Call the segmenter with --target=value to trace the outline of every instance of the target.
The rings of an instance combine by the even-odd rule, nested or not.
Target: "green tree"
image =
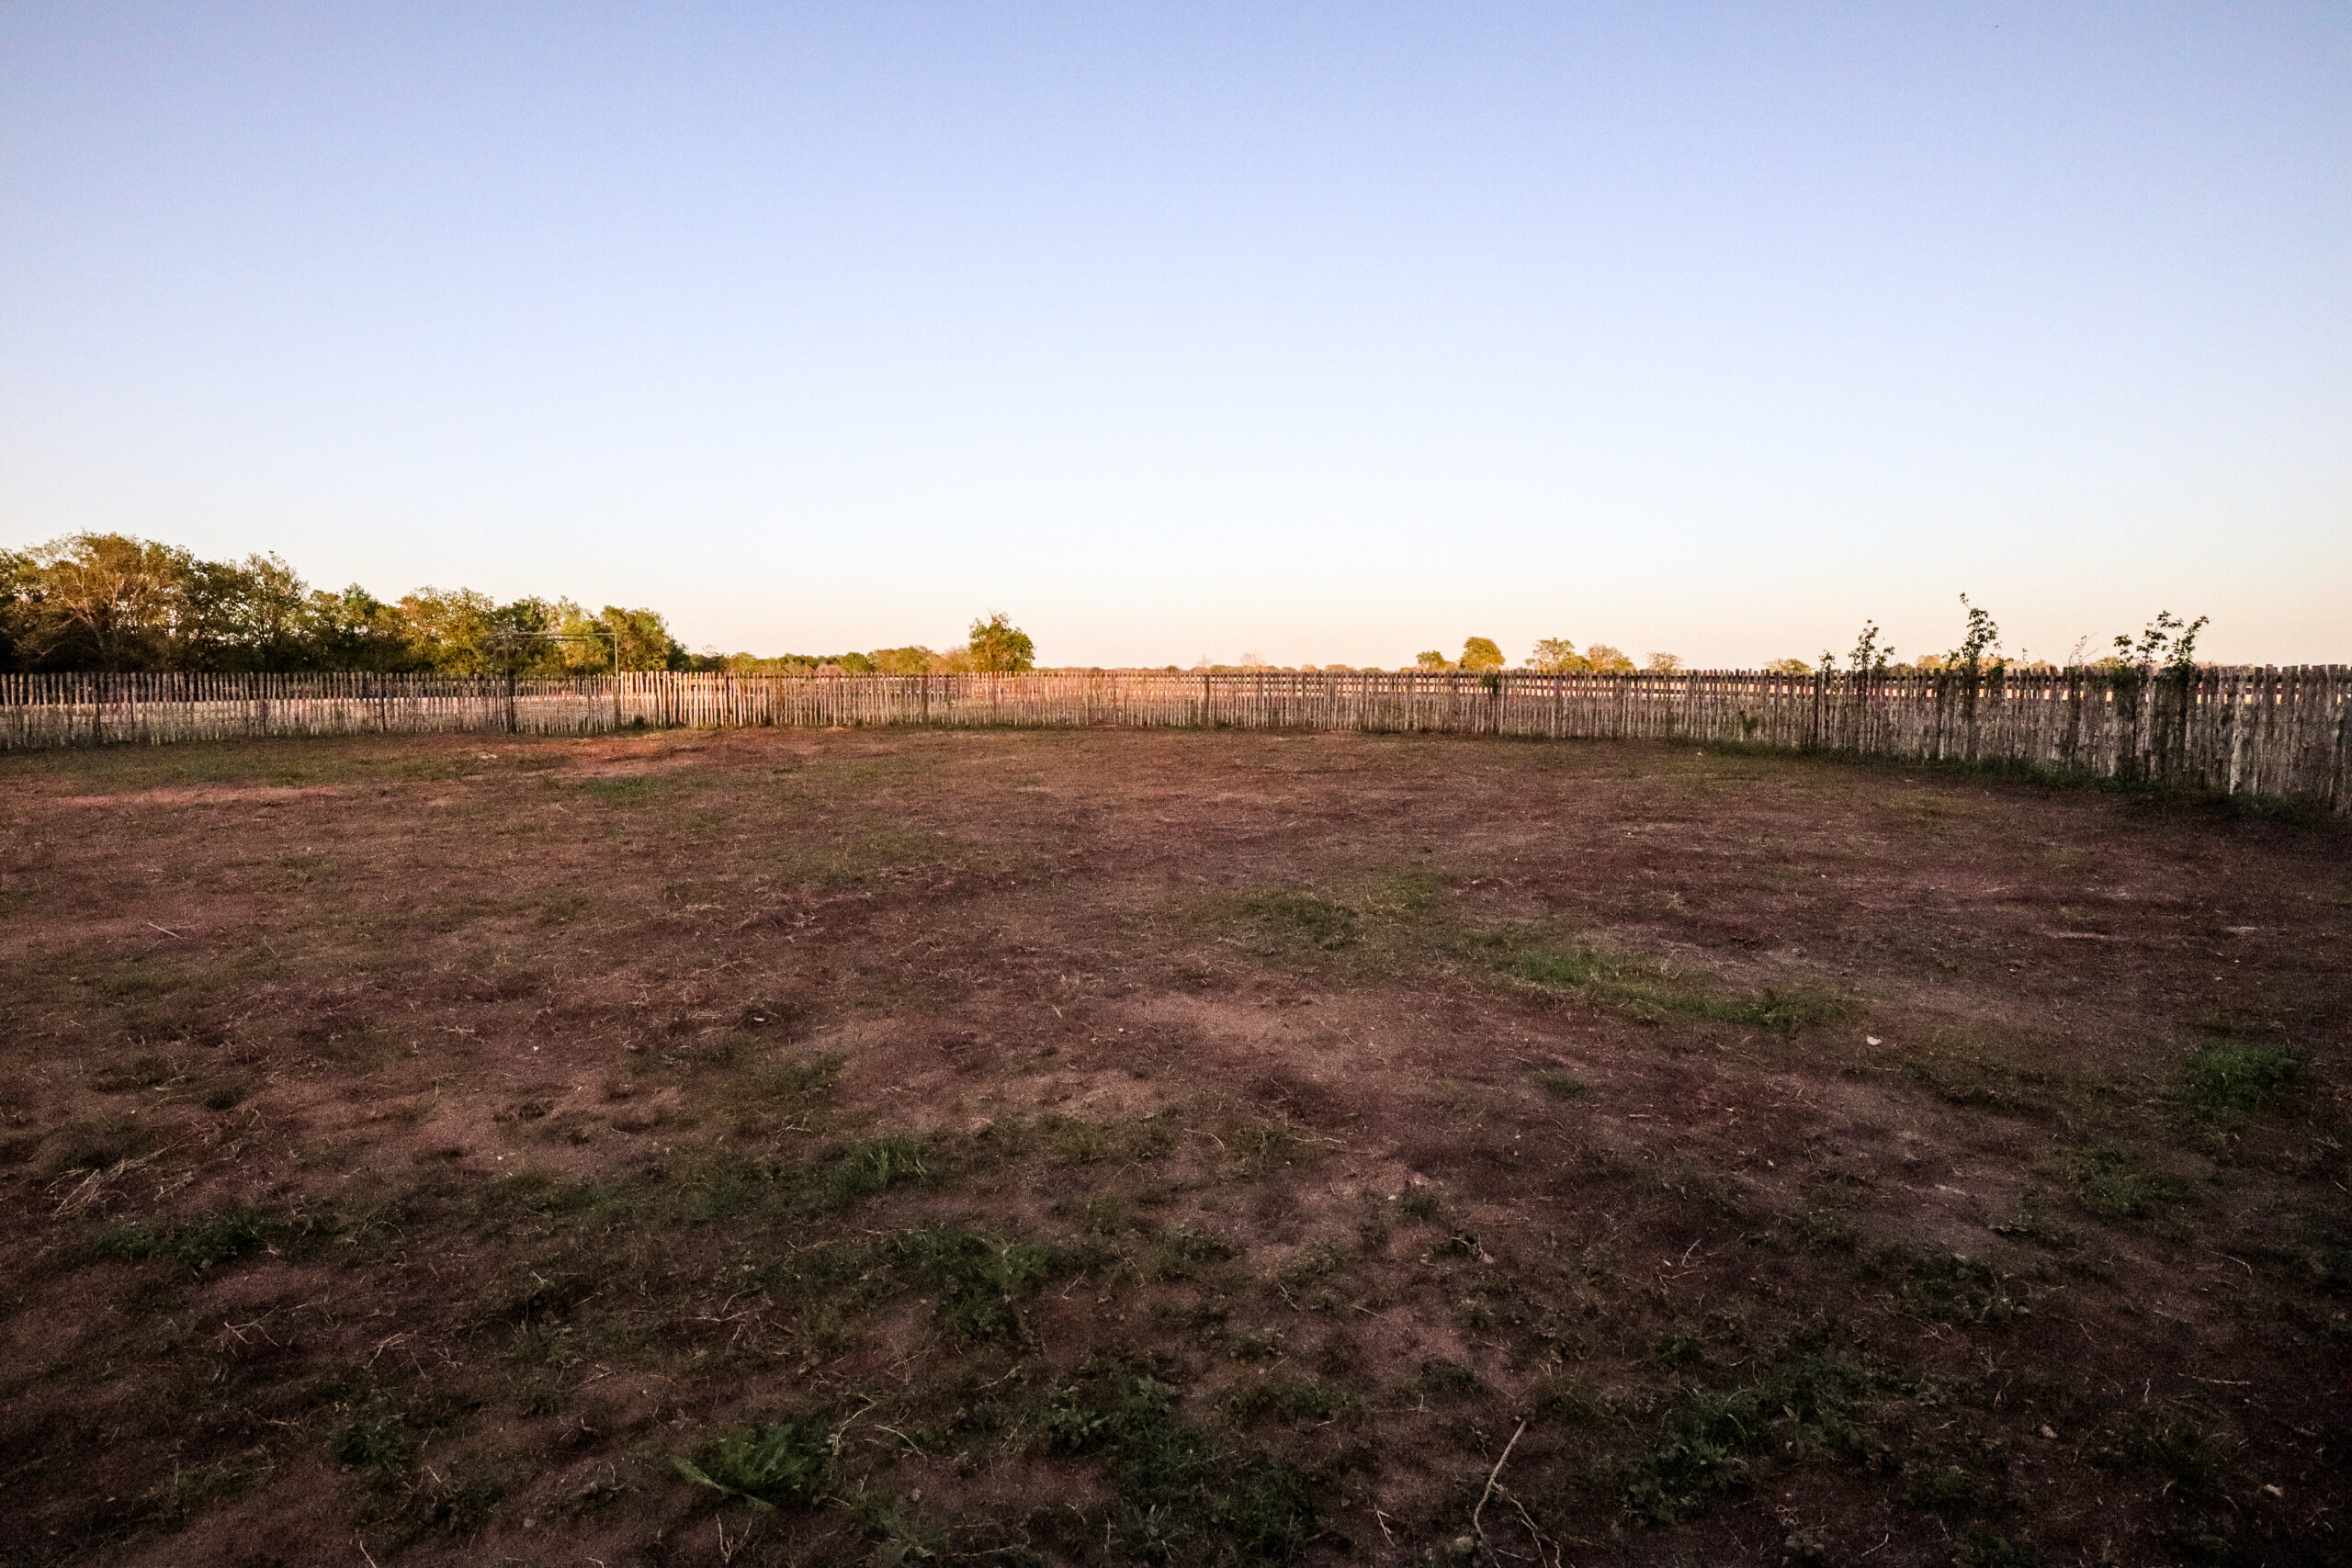
[[[1634,672],[1635,667],[1631,657],[1616,648],[1604,644],[1592,644],[1588,647],[1585,657],[1590,669],[1599,672],[1620,673]]]
[[[1589,661],[1579,653],[1572,641],[1563,638],[1545,638],[1538,641],[1525,664],[1529,668],[1543,673],[1560,673],[1587,671],[1591,668]]]
[[[1812,666],[1801,659],[1789,657],[1770,661],[1764,668],[1767,672],[1789,676],[1804,676],[1812,674]]]
[[[1683,661],[1680,656],[1668,652],[1652,651],[1646,657],[1644,666],[1645,670],[1652,672],[1668,673],[1679,671],[1683,668]]]
[[[410,638],[408,626],[397,608],[378,599],[356,583],[338,592],[312,591],[302,613],[311,665],[317,669],[381,672],[406,671],[424,667],[421,653]]]
[[[1415,668],[1423,672],[1441,672],[1454,668],[1453,664],[1440,650],[1425,650],[1417,654]]]
[[[967,648],[974,670],[988,673],[1023,672],[1035,667],[1035,649],[1033,641],[1025,632],[1012,625],[1005,613],[996,610],[984,619],[976,619],[971,626]]]
[[[176,621],[196,562],[186,550],[119,534],[83,533],[35,547],[19,557],[13,635],[28,662],[61,669],[132,670],[162,668],[168,660]]]
[[[1459,668],[1465,671],[1480,672],[1502,670],[1507,662],[1498,644],[1488,637],[1472,637],[1465,640],[1458,663]]]

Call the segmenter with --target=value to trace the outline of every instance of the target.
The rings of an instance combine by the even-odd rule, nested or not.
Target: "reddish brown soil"
[[[2342,826],[2268,822],[2118,795],[1839,763],[1638,746],[1257,734],[773,732],[546,742],[318,742],[0,758],[0,1564],[664,1563],[897,1562],[2311,1562],[2343,1555],[2352,1263],[2345,1058],[2352,1039],[2352,845]],[[825,1457],[804,1498],[767,1512],[681,1477],[734,1430],[801,1419]]]

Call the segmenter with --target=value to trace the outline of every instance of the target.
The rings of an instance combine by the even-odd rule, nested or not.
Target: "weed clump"
[[[1021,1304],[1066,1265],[1065,1256],[1056,1248],[1013,1238],[993,1236],[952,1224],[909,1230],[893,1238],[891,1248],[899,1258],[917,1267],[939,1292],[937,1318],[944,1328],[967,1340],[986,1340],[1023,1333]]]
[[[935,1175],[936,1156],[924,1138],[905,1134],[886,1134],[863,1141],[843,1154],[825,1178],[826,1193],[838,1204],[873,1197],[899,1185],[929,1181]]]
[[[673,1459],[673,1469],[683,1478],[743,1502],[760,1512],[813,1505],[823,1495],[833,1469],[834,1449],[822,1424],[812,1419],[784,1419],[762,1428],[745,1427],[728,1433],[703,1452],[699,1460],[681,1456]]]

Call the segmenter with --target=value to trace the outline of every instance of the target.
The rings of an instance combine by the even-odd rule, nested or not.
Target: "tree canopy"
[[[973,670],[985,673],[1015,673],[1034,669],[1035,661],[1034,643],[1027,634],[1012,625],[1005,612],[995,611],[972,623],[967,648]]]
[[[19,671],[234,671],[329,670],[547,675],[603,672],[617,660],[628,670],[684,669],[695,663],[654,610],[607,605],[594,614],[568,598],[526,597],[502,604],[474,590],[424,588],[389,604],[355,583],[338,592],[312,588],[281,557],[252,554],[241,561],[207,561],[182,548],[115,533],[83,533],[20,550],[0,551],[0,666]]]

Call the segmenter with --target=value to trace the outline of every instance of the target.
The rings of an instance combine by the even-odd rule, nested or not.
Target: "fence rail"
[[[2352,666],[2203,668],[2187,674],[2090,669],[2004,672],[1973,680],[1955,672],[1788,675],[1733,671],[1635,674],[1053,671],[1012,675],[807,676],[651,672],[560,680],[364,673],[0,675],[0,750],[243,738],[477,731],[574,736],[637,727],[838,726],[1237,728],[1736,743],[1928,760],[2012,762],[2040,769],[2321,804],[2352,813]]]

